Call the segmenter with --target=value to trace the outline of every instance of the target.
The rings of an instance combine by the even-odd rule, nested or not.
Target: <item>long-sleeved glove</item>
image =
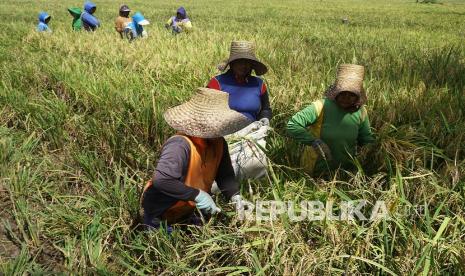
[[[331,161],[332,159],[332,157],[330,149],[326,143],[325,143],[320,139],[316,139],[312,142],[312,146],[315,151],[325,160],[327,161]]]
[[[201,190],[198,191],[200,191],[199,193],[194,200],[195,200],[197,208],[209,214],[213,215],[222,211],[218,208],[213,200],[209,194]]]

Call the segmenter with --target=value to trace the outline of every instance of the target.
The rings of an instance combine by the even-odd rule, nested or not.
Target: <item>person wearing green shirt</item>
[[[76,7],[70,7],[72,8],[68,8],[68,11],[73,18],[72,25],[72,29],[75,31],[80,31],[82,26],[81,16],[82,12],[80,8]]]
[[[301,157],[301,164],[305,171],[313,175],[318,175],[324,172],[335,170],[339,168],[350,169],[354,167],[352,159],[355,155],[357,146],[362,146],[375,141],[370,128],[369,119],[364,105],[367,99],[363,86],[364,70],[363,66],[351,64],[343,64],[338,67],[336,80],[325,93],[325,98],[314,102],[293,116],[287,124],[287,130],[290,136],[306,146]]]

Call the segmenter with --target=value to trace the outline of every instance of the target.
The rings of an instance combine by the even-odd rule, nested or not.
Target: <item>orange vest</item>
[[[187,186],[199,189],[209,193],[216,176],[223,154],[224,139],[222,138],[206,139],[181,135],[176,135],[184,138],[188,143],[190,147],[190,157],[186,175],[183,183]],[[178,201],[162,214],[162,219],[167,221],[168,224],[179,222],[189,217],[194,211],[196,205],[194,201]],[[144,189],[144,191],[152,185],[150,180]]]

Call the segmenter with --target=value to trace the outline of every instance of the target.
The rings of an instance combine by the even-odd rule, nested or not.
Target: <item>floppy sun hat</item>
[[[252,67],[257,75],[261,75],[265,74],[268,70],[266,66],[256,57],[255,52],[255,45],[253,42],[245,41],[232,41],[230,48],[230,55],[228,60],[218,66],[221,71],[225,70],[231,62],[240,59],[246,59],[251,61]]]
[[[363,81],[365,73],[364,66],[352,64],[341,64],[338,68],[335,82],[329,88],[326,93],[326,97],[333,100],[343,91],[348,91],[353,93],[359,96],[359,102],[360,103],[356,104],[360,106],[366,103],[367,97],[365,91],[363,87]]]
[[[148,25],[151,23],[146,19],[143,20],[138,23],[138,24],[143,26]]]
[[[132,17],[135,22],[139,25],[144,26],[150,24],[150,22],[146,19],[145,18],[140,12],[136,12],[133,16],[134,17]]]
[[[252,123],[248,118],[240,113],[229,108],[228,100],[230,95],[225,92],[207,88],[198,88],[196,92],[191,99],[184,103],[169,109],[164,113],[164,119],[171,127],[180,132],[190,136],[205,138],[213,138],[222,137],[235,132]]]

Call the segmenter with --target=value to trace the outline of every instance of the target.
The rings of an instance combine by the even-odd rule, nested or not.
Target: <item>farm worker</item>
[[[255,47],[254,43],[246,41],[232,41],[230,48],[230,53],[229,58],[218,67],[223,73],[212,78],[206,87],[223,91],[229,94],[229,104],[230,108],[239,112],[255,123],[236,135],[233,135],[235,139],[229,140],[237,140],[237,138],[251,137],[262,147],[252,147],[252,143],[245,141],[234,145],[241,149],[237,151],[231,148],[231,152],[237,152],[237,156],[233,154],[233,166],[239,179],[244,178],[258,178],[266,174],[266,157],[261,149],[265,147],[266,143],[265,140],[272,115],[267,87],[263,79],[257,76],[264,75],[268,69],[255,55]],[[251,74],[255,72],[256,77]],[[259,153],[258,156],[253,153]],[[229,70],[225,71],[229,66]]]
[[[39,22],[37,26],[37,31],[40,32],[51,32],[51,30],[48,26],[49,21],[51,20],[51,16],[45,12],[40,12],[38,18]]]
[[[131,22],[126,26],[125,31],[126,34],[129,39],[132,40],[139,37],[146,37],[148,36],[146,31],[145,31],[143,27],[151,23],[146,19],[144,17],[140,12],[138,12],[134,14],[134,15]]]
[[[82,23],[85,30],[88,31],[94,31],[100,26],[100,22],[99,21],[93,14],[95,13],[96,9],[97,8],[95,4],[91,2],[86,2],[84,6],[84,11],[81,16]]]
[[[72,24],[72,28],[74,31],[78,31],[81,30],[82,24],[81,16],[82,12],[80,8],[76,7],[75,7],[68,8],[68,11],[73,18]]]
[[[170,27],[172,31],[175,35],[184,31],[190,31],[192,28],[192,24],[190,20],[187,16],[187,15],[186,11],[184,7],[179,7],[176,12],[176,16],[172,16],[167,22],[165,26],[168,30]]]
[[[121,38],[123,38],[123,34],[124,30],[126,27],[131,21],[131,20],[129,17],[130,10],[128,6],[126,5],[122,5],[119,10],[119,16],[116,18],[115,23],[115,28],[118,33],[119,33]]]
[[[369,119],[364,105],[367,99],[363,86],[364,72],[364,66],[349,64],[343,64],[338,67],[336,80],[326,91],[324,99],[317,100],[293,116],[287,124],[287,129],[290,136],[306,146],[301,158],[302,166],[308,173],[316,175],[328,170],[333,170],[338,168],[349,169],[354,167],[350,157],[355,156],[357,146],[362,146],[375,141],[370,128]]]
[[[224,63],[218,66],[221,71],[225,71],[229,65],[229,70],[212,78],[206,87],[219,90],[229,93],[230,95],[229,104],[231,109],[235,110],[241,113],[252,121],[260,120],[267,125],[272,117],[272,111],[270,107],[269,97],[267,91],[267,87],[264,81],[259,76],[264,75],[268,69],[255,55],[255,47],[254,43],[246,41],[232,41],[230,48],[230,56]],[[252,76],[252,71],[254,71],[256,76]]]
[[[177,134],[169,138],[163,146],[152,180],[148,182],[144,189],[141,202],[144,212],[144,224],[150,227],[158,228],[160,224],[166,222],[168,226],[179,222],[195,223],[197,217],[194,213],[196,208],[207,216],[216,214],[220,211],[210,195],[210,189],[215,179],[223,195],[232,202],[238,204],[245,202],[239,193],[239,188],[234,176],[227,145],[223,136],[234,132],[250,124],[250,120],[243,115],[229,108],[228,103],[229,94],[206,88],[199,88],[192,98],[187,102],[169,109],[165,112],[164,117],[167,123],[176,130]]]

